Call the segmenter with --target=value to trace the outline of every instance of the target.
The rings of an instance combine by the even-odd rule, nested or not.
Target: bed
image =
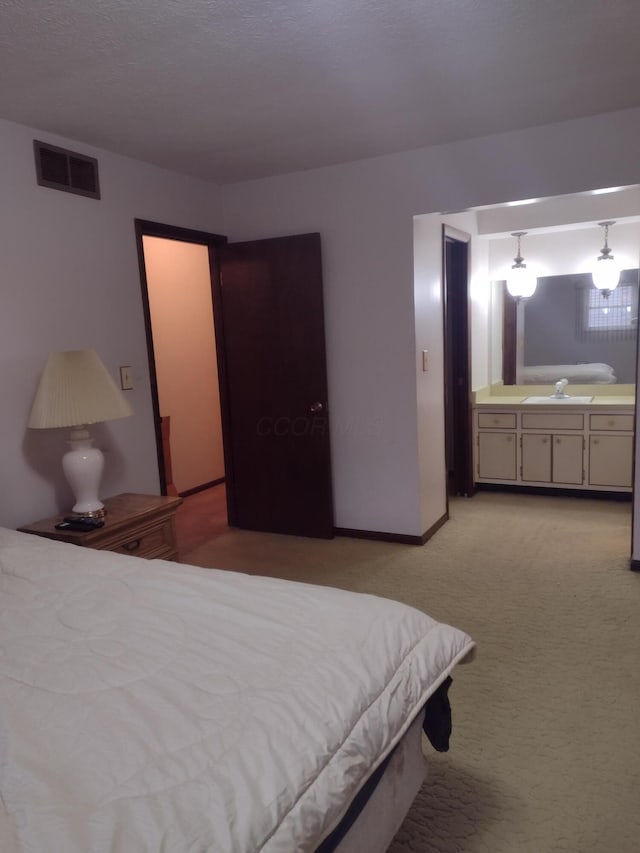
[[[553,384],[563,378],[574,384],[615,384],[617,381],[613,367],[605,363],[581,363],[577,364],[541,365],[522,366],[519,370],[519,384]]]
[[[454,666],[473,657],[474,643],[466,633],[395,601],[318,586],[137,558],[84,548],[0,528],[0,849],[4,853],[56,851],[67,853],[254,853],[384,851],[424,777],[425,764],[420,747],[425,728],[436,748],[447,748],[447,689]]]

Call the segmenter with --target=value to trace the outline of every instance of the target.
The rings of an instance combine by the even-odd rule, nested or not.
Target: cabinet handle
[[[543,438],[541,443],[544,444],[546,444],[548,440],[547,438]]]
[[[560,438],[556,438],[556,444],[560,444],[561,443],[561,439]]]
[[[123,544],[123,548],[129,552],[132,552],[138,549],[140,545],[140,539],[137,539]]]
[[[593,438],[592,440],[595,445],[599,444],[599,439],[597,438]]]

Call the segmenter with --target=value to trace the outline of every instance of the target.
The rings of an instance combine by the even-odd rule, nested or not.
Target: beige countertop
[[[592,401],[588,403],[579,402],[573,403],[570,399],[562,402],[536,403],[523,403],[527,396],[541,396],[536,394],[519,396],[511,395],[496,395],[484,396],[473,404],[476,408],[515,407],[534,410],[551,408],[555,411],[577,407],[581,409],[597,408],[623,408],[633,410],[635,403],[633,396],[594,395]]]

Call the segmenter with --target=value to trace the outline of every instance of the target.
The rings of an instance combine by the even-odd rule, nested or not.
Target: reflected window
[[[620,284],[606,296],[603,292],[593,287],[585,289],[584,330],[592,333],[614,331],[634,330],[637,325],[637,286],[630,284]]]

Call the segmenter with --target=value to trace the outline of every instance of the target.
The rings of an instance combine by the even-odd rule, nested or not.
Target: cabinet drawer
[[[493,429],[497,428],[512,429],[516,428],[516,413],[480,412],[478,415],[478,427],[484,429],[488,428]]]
[[[608,431],[633,431],[633,414],[590,414],[590,429],[593,431],[597,430]]]
[[[155,557],[169,557],[175,550],[172,519],[166,519],[160,523],[123,534],[100,543],[100,548],[128,555],[148,558]]]
[[[580,413],[523,413],[522,418],[522,429],[563,430],[580,430],[584,428],[584,415]]]

